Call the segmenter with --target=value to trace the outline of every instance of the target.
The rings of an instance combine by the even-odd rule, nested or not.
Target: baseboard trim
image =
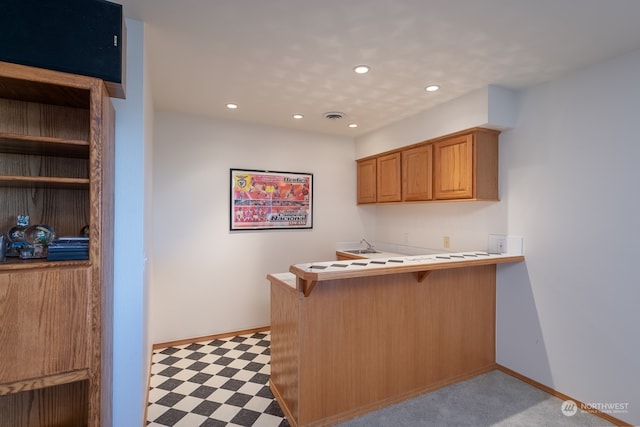
[[[564,400],[572,400],[579,406],[586,406],[585,403],[563,393],[557,391],[547,386],[521,374],[506,367],[496,363],[496,369],[501,371],[532,386],[537,388],[549,394]],[[633,425],[616,418],[606,413],[590,408],[589,412],[617,426],[624,427],[633,427]]]
[[[297,419],[291,411],[283,397],[276,385],[272,382],[270,377],[269,381],[269,385],[270,389],[274,395],[274,396],[285,416],[291,427],[298,427]]]
[[[254,328],[236,331],[222,333],[204,336],[165,342],[153,344],[152,349],[154,350],[166,348],[174,346],[179,346],[197,342],[207,341],[211,341],[217,339],[240,335],[244,335],[267,331],[270,330],[270,326],[264,326],[262,327]]]

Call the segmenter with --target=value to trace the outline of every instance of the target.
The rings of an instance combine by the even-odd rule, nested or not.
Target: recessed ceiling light
[[[352,123],[348,124],[348,127],[351,128],[357,128],[358,126],[358,124],[356,123]]]
[[[233,103],[227,103],[226,106],[228,109],[237,109],[238,107],[238,105]]]
[[[439,90],[440,88],[440,86],[438,85],[430,85],[425,87],[425,90],[429,92],[433,92]]]
[[[359,65],[355,67],[354,68],[354,72],[358,74],[363,74],[367,73],[370,69],[370,67],[365,65]]]
[[[295,119],[302,119],[304,116],[301,114],[293,114],[292,118],[293,117]]]

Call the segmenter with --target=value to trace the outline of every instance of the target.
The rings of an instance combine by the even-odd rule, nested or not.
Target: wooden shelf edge
[[[89,146],[89,141],[73,139],[32,135],[12,133],[0,132],[0,142],[6,143],[13,142],[17,143],[28,142],[36,142],[46,144],[73,145],[76,146]]]
[[[2,384],[0,384],[0,396],[50,387],[65,384],[81,381],[89,379],[89,373],[88,369],[81,370],[46,376],[37,378],[18,381]]]
[[[12,83],[22,88],[26,85],[29,90],[20,92],[21,96],[17,96],[13,93],[8,94],[10,98],[31,102],[44,103],[82,108],[88,108],[89,104],[85,96],[90,94],[91,90],[96,90],[105,83],[98,78],[74,74],[7,62],[0,61],[0,68],[2,72],[1,79],[11,79],[17,81]]]
[[[48,268],[80,267],[87,267],[91,266],[90,260],[79,260],[57,261],[47,261],[46,258],[33,259],[6,258],[6,261],[0,262],[0,271],[14,270]]]
[[[90,179],[86,178],[49,177],[24,176],[8,175],[0,175],[0,186],[13,187],[38,187],[78,189],[76,188],[89,188]]]
[[[0,152],[5,153],[35,155],[53,156],[77,158],[88,158],[90,144],[88,140],[83,140],[55,137],[35,135],[0,132]]]

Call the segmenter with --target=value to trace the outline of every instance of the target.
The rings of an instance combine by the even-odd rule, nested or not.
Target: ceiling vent
[[[344,113],[340,112],[327,112],[322,115],[327,119],[334,120],[341,119],[344,117]]]

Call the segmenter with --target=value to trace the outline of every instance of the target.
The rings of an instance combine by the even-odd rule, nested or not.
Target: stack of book
[[[47,261],[89,260],[88,248],[89,242],[89,237],[62,237],[51,242],[48,247]]]

